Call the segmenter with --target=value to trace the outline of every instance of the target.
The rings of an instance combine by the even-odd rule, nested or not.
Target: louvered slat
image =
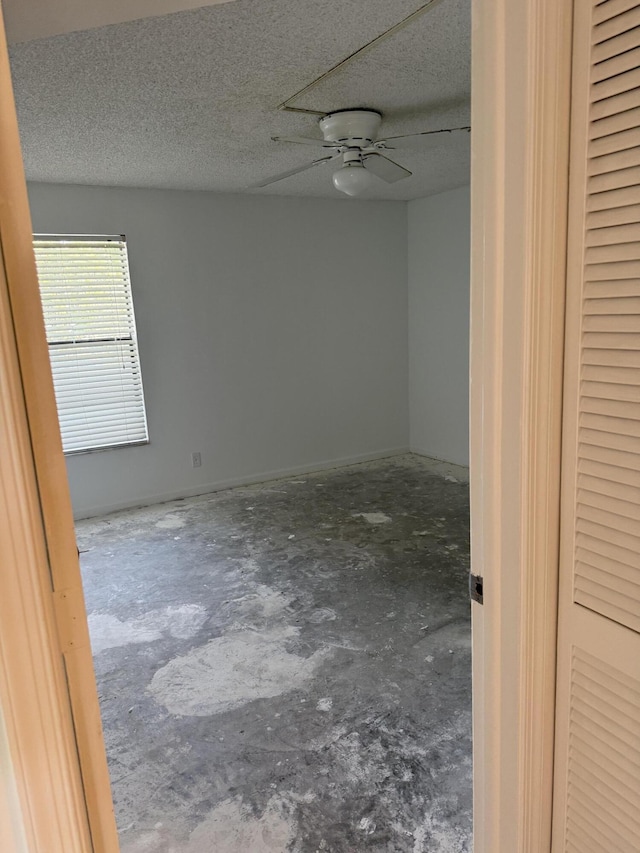
[[[638,4],[638,0],[604,0],[604,2],[597,3],[593,11],[593,24],[597,25],[609,20],[631,9],[635,8]]]
[[[633,533],[626,532],[611,526],[606,519],[591,518],[587,517],[591,514],[586,507],[585,510],[584,515],[580,515],[576,527],[576,533],[583,533],[593,539],[599,539],[603,542],[616,546],[632,553],[640,553],[640,544],[639,537]],[[633,565],[636,561],[632,559],[631,564]],[[623,557],[622,562],[626,561]]]
[[[633,793],[634,784],[633,763],[628,761],[623,753],[614,751],[613,758],[608,749],[596,735],[591,735],[587,738],[581,737],[582,733],[574,729],[570,739],[576,744],[575,757],[576,766],[585,767],[600,771],[605,779],[617,780],[623,790]]]
[[[604,717],[596,712],[586,703],[582,702],[579,706],[574,706],[572,716],[576,723],[571,734],[572,739],[588,740],[593,746],[593,751],[598,757],[608,755],[613,766],[619,766],[626,772],[633,777],[638,759],[637,751],[628,748],[628,733],[625,728],[620,732],[619,727],[610,725],[611,717]]]
[[[612,416],[610,413],[604,414],[598,414],[586,411],[583,406],[583,411],[580,421],[581,425],[588,429],[607,433],[633,436],[640,437],[640,420],[632,418],[620,418]]]
[[[615,572],[625,581],[631,584],[636,584],[640,582],[640,571],[635,568],[619,562],[611,560],[605,557],[600,553],[583,548],[579,548],[576,552],[576,558],[578,563],[583,566],[588,566],[590,570],[593,570],[601,573],[601,577]]]
[[[594,825],[601,832],[601,837],[608,838],[607,845],[604,849],[610,853],[614,853],[616,848],[612,848],[612,839],[619,845],[619,850],[623,852],[627,837],[636,834],[637,830],[626,814],[595,785],[591,784],[577,771],[570,783],[570,787],[580,805],[580,809],[589,810],[589,815]],[[616,828],[613,832],[607,822],[598,814],[603,807],[607,809],[607,817],[615,822]]]
[[[598,554],[615,562],[626,564],[636,568],[640,568],[640,559],[637,553],[630,549],[624,547],[615,541],[611,542],[607,542],[604,538],[598,536],[598,530],[594,536],[589,535],[589,531],[583,532],[578,531],[576,538],[576,549],[578,550],[582,548],[595,554]]]
[[[610,282],[637,279],[640,272],[640,262],[634,261],[620,261],[613,264],[609,263],[595,264],[590,264],[585,267],[585,281],[590,282]]]
[[[584,520],[589,520],[604,527],[608,527],[617,534],[624,535],[628,538],[632,545],[640,550],[640,531],[639,526],[634,519],[630,518],[626,515],[621,515],[606,509],[597,508],[591,505],[580,503],[578,505],[581,518]]]
[[[604,415],[608,417],[618,417],[625,420],[640,421],[640,404],[629,401],[614,401],[597,397],[584,396],[582,402],[582,411],[586,414],[591,414]]]
[[[76,452],[147,441],[147,427],[125,240],[120,238],[58,238],[36,237],[34,244],[58,413],[65,452]]]
[[[607,349],[601,348],[585,347],[584,354],[585,376],[587,368],[598,368],[607,369],[630,368],[634,369],[640,367],[640,359],[637,351],[628,347],[620,346],[621,347]]]
[[[584,442],[579,447],[581,459],[591,460],[597,462],[603,463],[631,471],[640,471],[640,464],[633,453],[627,453],[623,451],[613,450],[596,445],[591,444]]]
[[[640,333],[640,315],[624,315],[590,314],[585,316],[583,327],[585,331],[598,332],[605,332],[609,333],[616,332],[620,334],[628,333],[632,333],[636,334]],[[598,377],[594,371],[590,371],[588,377],[585,370],[584,376],[598,381]],[[613,374],[603,371],[603,377],[606,382]],[[637,384],[638,377],[634,376],[633,378],[629,377],[633,384]]]
[[[568,830],[567,844],[571,844],[571,849],[580,853],[602,853],[603,849],[603,843],[606,844],[606,840],[596,831],[593,835],[589,827],[583,826],[581,822],[575,822],[573,815],[567,824]],[[614,848],[611,853],[620,853],[622,852]]]
[[[632,203],[624,205],[606,207],[601,210],[589,212],[586,217],[586,224],[588,229],[596,229],[602,227],[608,227],[619,224],[632,223],[638,222],[640,217],[640,203],[635,204]]]
[[[581,826],[583,837],[590,838],[596,841],[596,850],[600,853],[630,853],[629,848],[625,846],[625,842],[616,829],[611,829],[599,813],[594,813],[593,807],[585,802],[582,797],[577,796],[570,781],[568,788],[568,802],[573,806],[571,819],[576,821],[575,826]]]
[[[627,92],[635,92],[640,86],[640,69],[635,69],[593,84],[592,89],[592,100],[596,103],[605,99]]]
[[[637,184],[640,179],[640,166],[632,166],[632,167],[610,171],[604,171],[591,177],[589,181],[589,189],[591,193],[598,193],[610,190],[626,188]],[[606,155],[608,156],[618,156],[617,155]]]
[[[572,280],[581,288],[579,332],[575,354],[578,409],[576,425],[575,474],[569,487],[573,493],[571,560],[573,606],[640,633],[640,32],[640,3],[623,0],[606,0],[593,6],[587,112],[588,134],[583,190],[584,198],[583,240],[571,260],[582,273]],[[640,726],[640,684],[574,646],[570,703],[568,787],[564,818],[566,850],[631,853],[640,851]]]
[[[593,79],[598,79],[598,73],[600,65],[614,57],[633,52],[637,49],[638,43],[637,34],[634,27],[618,35],[597,44],[593,46],[591,59],[594,66],[594,74]]]
[[[593,44],[598,45],[605,41],[612,39],[619,35],[632,29],[640,26],[640,7],[637,2],[630,5],[628,9],[620,14],[610,16],[601,22],[595,24],[593,31]]]
[[[625,111],[613,113],[612,115],[592,121],[590,126],[589,135],[594,142],[604,138],[614,136],[622,132],[634,129],[638,127],[638,117],[640,113],[640,107],[636,107]],[[621,150],[619,147],[616,151],[607,153],[618,153],[634,146],[624,146]],[[640,48],[634,61],[634,65],[640,62]],[[607,155],[597,155],[595,150],[591,152],[592,156],[609,156]]]
[[[633,124],[627,125],[626,129],[606,134],[597,138],[592,140],[590,153],[592,157],[601,157],[607,154],[613,154],[619,151],[626,151],[627,148],[636,148],[640,143],[640,128]],[[613,116],[609,119],[601,119],[611,124],[614,118]]]
[[[603,776],[588,769],[583,763],[576,761],[574,766],[575,770],[574,783],[587,799],[591,797],[595,791],[607,805],[608,810],[629,830],[638,833],[640,826],[637,821],[637,816],[630,814],[630,806],[627,800],[617,798],[617,791],[611,789]]]
[[[575,496],[574,601],[640,632],[640,547],[640,508],[637,503],[640,461],[640,205],[640,28],[640,4],[606,1],[594,7],[591,55],[589,125],[585,195],[586,225],[584,236],[582,308],[579,372],[577,475]]]
[[[630,148],[596,157],[591,158],[588,162],[588,174],[589,178],[587,186],[589,193],[601,190],[594,190],[592,177],[607,174],[613,174],[636,166],[640,166],[640,151],[635,148]],[[610,99],[602,103],[610,103]]]
[[[594,493],[602,497],[606,496],[627,504],[635,508],[640,506],[640,484],[636,485],[621,482],[615,475],[615,468],[611,471],[592,473],[579,472],[578,477],[578,488],[581,492]]]
[[[636,500],[638,496],[632,489],[624,498],[603,490],[603,481],[597,480],[589,483],[580,478],[578,493],[578,503],[585,504],[604,510],[617,513],[630,519],[640,520],[640,505]]]
[[[606,210],[613,208],[623,207],[640,204],[640,187],[636,185],[603,192],[594,193],[589,195],[587,201],[587,212]]]
[[[575,648],[572,656],[569,737],[568,790],[565,838],[578,850],[617,851],[621,853],[636,853],[640,848],[640,717],[636,712],[640,704],[640,684],[619,671],[602,663],[584,651]]]
[[[595,840],[587,837],[585,847],[585,843],[580,842],[580,846],[577,846],[571,838],[566,839],[566,849],[567,853],[601,853],[595,846]]]
[[[585,299],[608,299],[620,297],[640,296],[640,279],[622,279],[620,280],[602,280],[591,282],[585,282],[584,289],[584,295]],[[613,340],[627,341],[628,335],[623,340],[616,335],[610,335],[608,339]],[[632,336],[629,340],[635,340]]]
[[[640,335],[631,333],[621,335],[610,332],[584,332],[584,339],[585,350],[597,350],[606,351],[609,353],[617,351],[636,351]]]
[[[615,113],[610,116],[593,121],[589,130],[589,137],[595,142],[599,143],[603,139],[608,139],[613,143],[612,150],[604,154],[600,154],[595,146],[591,153],[594,157],[601,157],[627,150],[629,148],[634,148],[634,145],[626,145],[621,133],[635,131],[638,126],[638,116],[640,112],[640,107],[635,108],[621,113]],[[615,145],[616,139],[623,144]]]
[[[576,603],[602,616],[620,624],[624,624],[635,631],[640,631],[640,618],[625,594],[613,591],[607,583],[599,584],[595,583],[590,579],[579,575],[576,582]],[[638,594],[636,589],[633,594]]]
[[[633,435],[624,434],[618,431],[611,430],[608,426],[606,430],[598,429],[593,429],[581,424],[580,433],[580,440],[582,444],[589,445],[601,448],[610,448],[633,454],[638,454],[640,447],[640,439]]]
[[[634,487],[635,488],[640,488],[640,472],[629,468],[624,468],[599,461],[594,461],[589,459],[582,455],[578,463],[578,477],[583,475],[597,477],[612,483],[618,483]]]
[[[640,316],[640,297],[636,296],[622,296],[618,295],[614,296],[609,293],[605,293],[604,288],[601,287],[597,299],[592,300],[587,297],[584,304],[585,313],[590,315],[594,314],[603,315],[634,314]],[[630,246],[631,251],[635,251],[634,247]]]
[[[578,502],[584,504],[618,513],[632,519],[640,519],[640,505],[638,501],[638,488],[627,484],[622,484],[612,479],[607,479],[580,474],[578,480]],[[615,568],[624,574],[624,565],[620,564]],[[576,559],[582,559],[578,554],[579,548],[576,548]]]
[[[607,382],[593,381],[584,381],[582,386],[585,397],[602,399],[603,400],[609,399],[621,402],[640,402],[640,387],[633,385],[623,385],[619,384],[615,385]]]
[[[618,94],[613,95],[602,100],[593,102],[590,109],[590,121],[596,121],[605,117],[633,109],[638,106],[638,98],[637,91],[632,88],[629,90],[624,90]]]

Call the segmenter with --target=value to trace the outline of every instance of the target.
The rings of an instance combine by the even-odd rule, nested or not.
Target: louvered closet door
[[[640,0],[575,0],[567,297],[566,371],[564,413],[556,750],[553,853],[640,853]]]

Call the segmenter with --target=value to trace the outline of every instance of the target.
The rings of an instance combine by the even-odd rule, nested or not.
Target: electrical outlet
[[[192,467],[194,468],[201,467],[202,462],[201,457],[201,452],[192,452],[191,457]]]

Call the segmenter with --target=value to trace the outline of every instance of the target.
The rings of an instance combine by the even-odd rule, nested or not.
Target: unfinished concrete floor
[[[417,853],[466,853],[471,850],[470,609],[468,598],[468,492],[462,470],[411,455],[123,512],[78,523],[78,537],[110,769],[123,853],[236,853],[394,851]]]

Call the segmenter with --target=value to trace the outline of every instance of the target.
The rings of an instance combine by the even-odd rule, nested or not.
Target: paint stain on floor
[[[172,714],[187,716],[208,716],[233,710],[257,699],[272,698],[296,689],[303,689],[313,677],[316,669],[332,653],[330,649],[319,649],[306,658],[291,653],[286,649],[289,642],[300,635],[300,629],[282,624],[259,631],[231,631],[226,634],[171,660],[154,674],[148,689],[151,695]]]
[[[93,612],[88,614],[88,619],[92,648],[94,655],[107,649],[137,643],[146,643],[161,639],[165,633],[177,639],[188,639],[197,634],[207,618],[206,610],[202,605],[185,604],[177,606],[169,606],[160,610],[148,612],[134,619],[122,621],[118,617],[108,613]]]
[[[471,750],[470,633],[468,593],[468,496],[463,469],[409,456],[119,513],[78,523],[78,536],[109,763],[123,853],[356,853],[471,853]]]
[[[197,825],[183,844],[171,840],[170,832],[160,827],[146,834],[130,845],[123,848],[122,853],[171,853],[179,851],[183,853],[279,853],[288,849],[295,836],[295,828],[287,817],[287,802],[272,797],[267,803],[263,813],[256,817],[240,798],[226,800],[217,805],[201,823]]]

